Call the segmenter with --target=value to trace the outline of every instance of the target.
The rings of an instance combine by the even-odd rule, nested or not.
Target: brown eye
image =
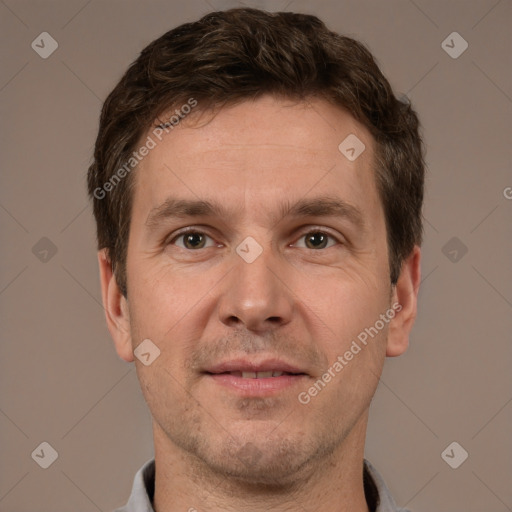
[[[321,249],[326,247],[327,243],[329,237],[321,232],[312,232],[314,233],[307,234],[305,239],[306,241],[306,246],[311,249]]]
[[[337,240],[331,235],[322,231],[310,231],[299,238],[304,240],[304,245],[299,246],[315,250],[327,248],[337,244]]]
[[[184,249],[191,250],[203,249],[204,248],[213,246],[213,240],[207,235],[201,232],[195,231],[188,231],[177,236],[172,240],[171,244],[174,244]],[[211,241],[209,246],[206,245],[209,239]]]
[[[198,233],[191,233],[184,235],[184,244],[187,248],[192,249],[203,248],[205,243],[205,238],[202,234]]]

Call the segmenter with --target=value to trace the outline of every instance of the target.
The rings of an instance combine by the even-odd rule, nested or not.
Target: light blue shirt
[[[155,477],[155,463],[154,458],[147,461],[138,471],[135,475],[131,494],[128,503],[123,507],[117,509],[113,512],[154,512],[152,505],[152,501],[154,493]],[[405,509],[399,509],[395,503],[382,477],[372,465],[366,460],[364,460],[364,469],[365,491],[368,501],[369,507],[371,512],[410,512]],[[375,509],[371,502],[377,504]]]

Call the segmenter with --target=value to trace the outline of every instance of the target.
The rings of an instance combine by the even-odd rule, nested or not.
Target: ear
[[[134,361],[131,339],[130,322],[127,300],[122,294],[118,286],[106,248],[98,251],[98,257],[102,294],[102,298],[106,316],[107,325],[114,343],[117,353],[124,361],[129,362]]]
[[[421,277],[420,263],[421,257],[421,252],[419,247],[415,246],[408,258],[403,262],[399,278],[393,289],[392,299],[391,303],[395,312],[395,317],[390,321],[388,333],[386,356],[391,357],[399,356],[405,352],[408,347],[409,341],[409,336],[417,314],[417,300]]]

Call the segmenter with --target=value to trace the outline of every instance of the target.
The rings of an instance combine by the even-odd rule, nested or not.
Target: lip
[[[234,359],[217,364],[210,367],[203,372],[206,378],[215,384],[222,386],[235,392],[242,397],[262,397],[275,395],[277,393],[302,383],[309,375],[297,366],[279,359],[268,359],[258,362],[245,359]],[[285,372],[287,374],[275,377],[253,378],[244,378],[240,376],[227,373],[229,372]]]
[[[217,384],[229,389],[244,397],[263,397],[275,395],[277,393],[297,385],[308,377],[304,374],[293,375],[289,374],[276,377],[262,378],[244,378],[226,373],[214,374],[206,373],[205,377],[215,384]]]
[[[204,370],[206,373],[213,374],[219,374],[238,371],[245,372],[254,372],[279,371],[294,374],[306,374],[306,372],[294,365],[279,359],[268,359],[258,362],[252,361],[245,359],[235,359],[233,360],[225,361],[212,366]]]

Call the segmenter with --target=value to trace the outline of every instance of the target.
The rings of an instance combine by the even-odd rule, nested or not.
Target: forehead
[[[336,195],[358,205],[370,215],[382,215],[381,211],[370,211],[378,203],[373,170],[374,141],[367,129],[344,110],[320,99],[299,102],[265,96],[254,101],[247,101],[231,107],[224,107],[213,116],[208,113],[198,111],[184,119],[160,140],[150,131],[144,136],[154,139],[154,146],[139,164],[134,175],[134,208],[143,216],[165,201],[169,195],[198,200],[220,199],[239,211],[244,210],[255,215],[263,215],[265,209],[281,207],[283,197],[289,203],[311,195]],[[343,151],[347,145],[342,143],[348,138],[355,150],[360,149],[353,142],[364,144],[365,150],[352,162]]]

